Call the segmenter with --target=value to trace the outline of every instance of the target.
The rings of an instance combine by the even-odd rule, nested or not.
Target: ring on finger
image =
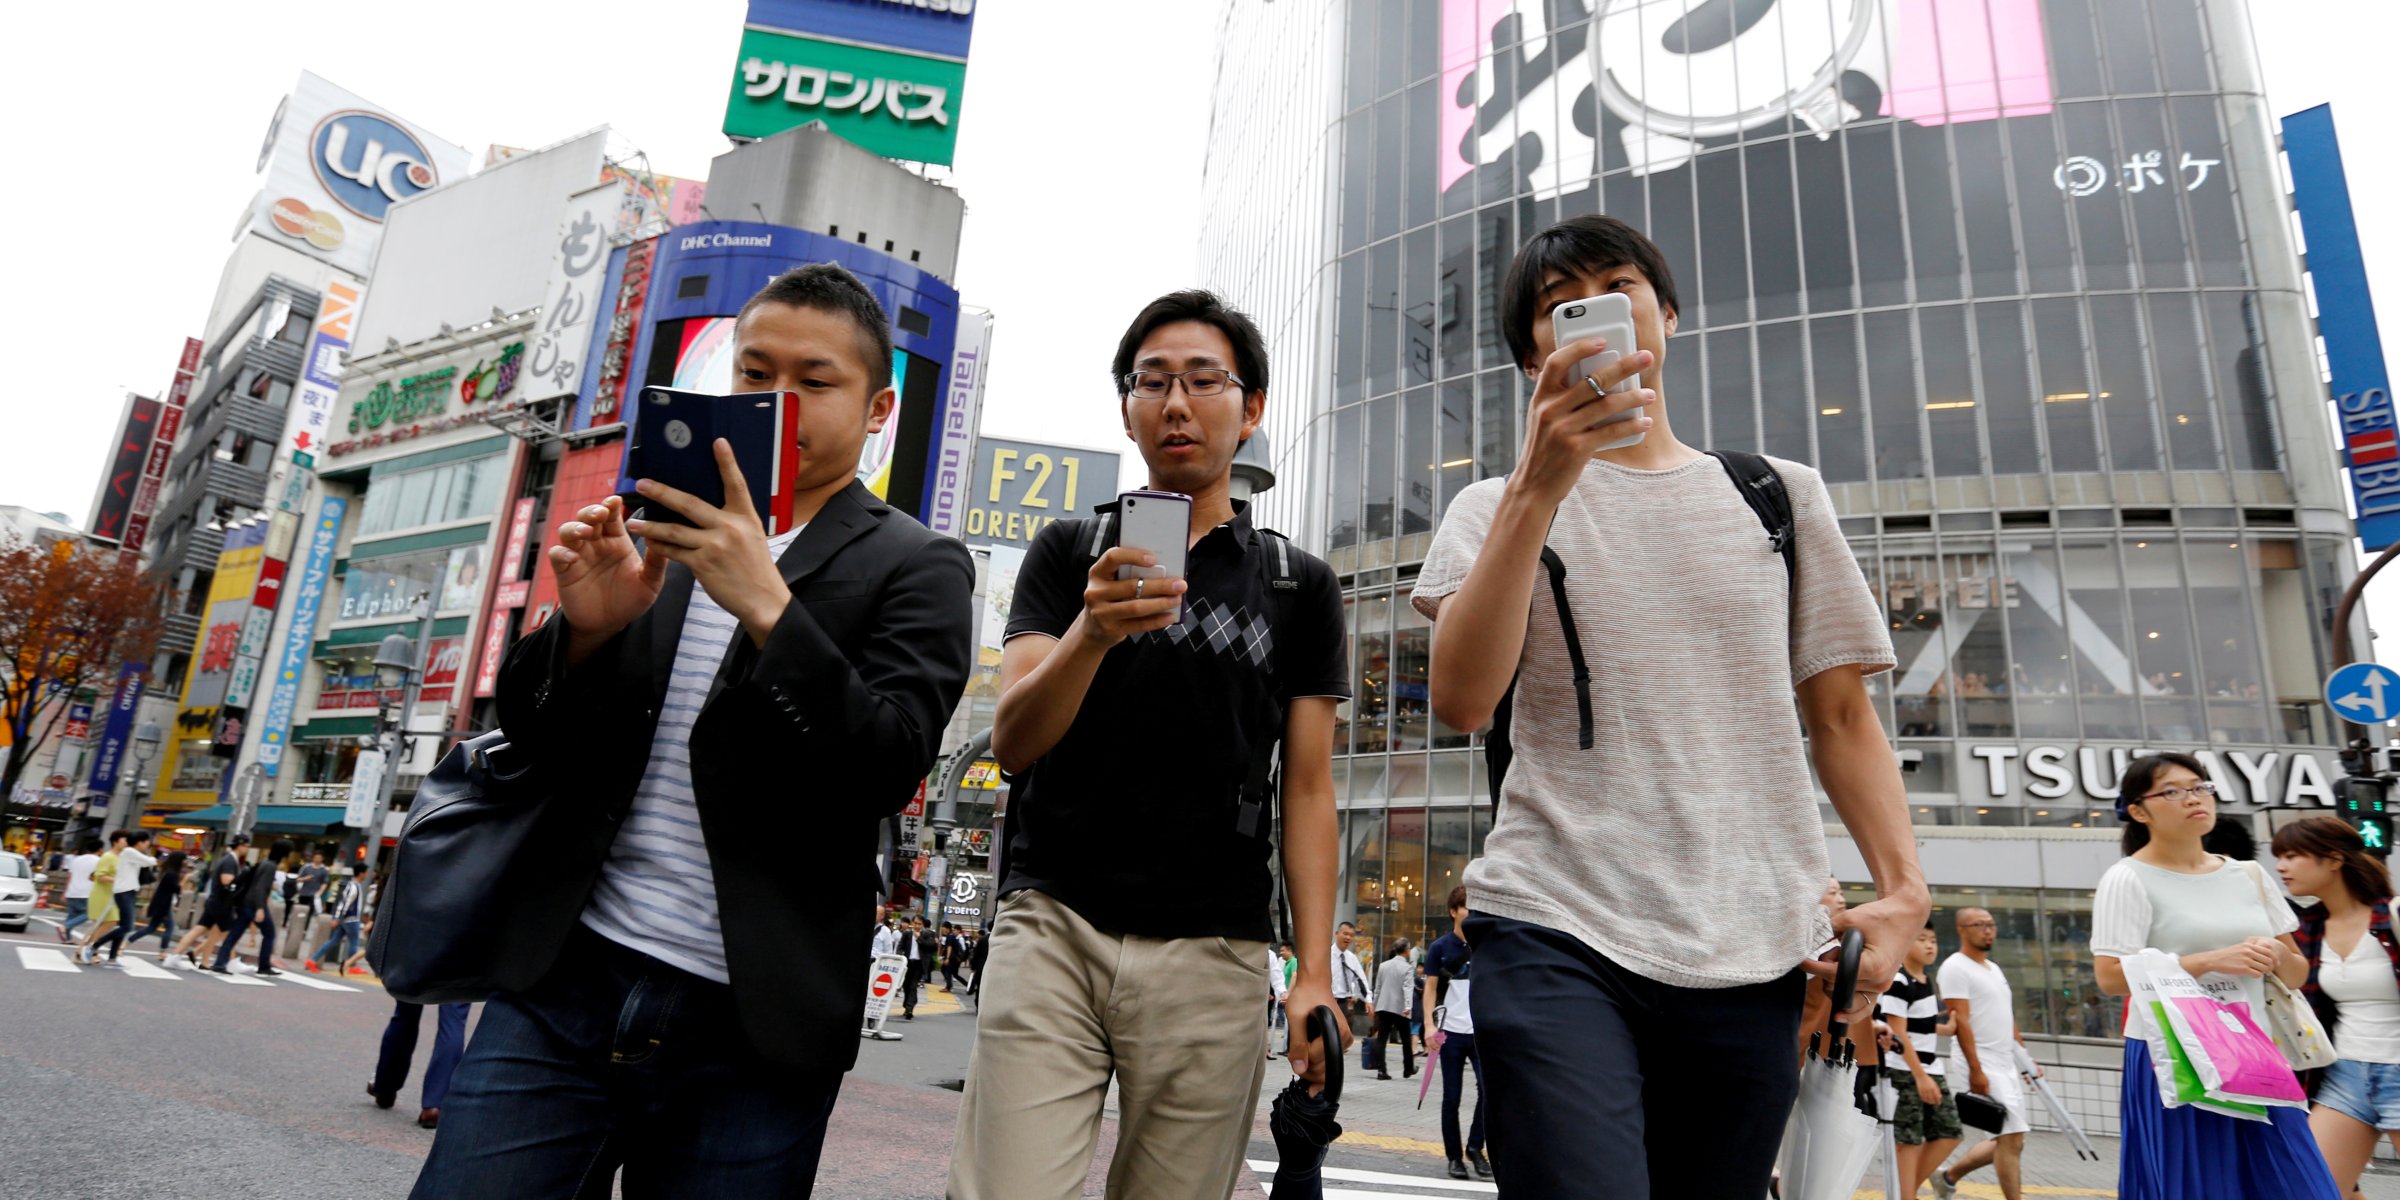
[[[1597,382],[1596,378],[1587,374],[1584,379],[1594,392],[1596,397],[1605,397],[1607,393],[1605,389]]]
[[[1139,600],[1143,598],[1146,578],[1138,577],[1136,579],[1135,599]]]

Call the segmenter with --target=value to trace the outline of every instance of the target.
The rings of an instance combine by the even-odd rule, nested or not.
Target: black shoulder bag
[[[395,999],[422,1004],[481,1001],[497,991],[526,989],[547,969],[551,958],[509,944],[512,904],[535,881],[518,870],[540,871],[537,834],[551,796],[527,753],[510,745],[503,731],[494,730],[454,745],[424,780],[407,814],[390,874],[376,905],[376,920],[367,951],[370,964]]]

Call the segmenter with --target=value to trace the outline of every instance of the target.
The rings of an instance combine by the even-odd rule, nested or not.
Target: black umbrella
[[[1272,1101],[1269,1129],[1278,1149],[1278,1164],[1271,1191],[1276,1200],[1322,1200],[1321,1170],[1328,1146],[1342,1135],[1342,1126],[1335,1120],[1342,1086],[1342,1053],[1337,1015],[1330,1007],[1319,1006],[1309,1016],[1310,1036],[1321,1040],[1324,1086],[1314,1092],[1306,1080],[1298,1077]]]

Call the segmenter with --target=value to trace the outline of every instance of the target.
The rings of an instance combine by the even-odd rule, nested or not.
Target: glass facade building
[[[1530,389],[1501,336],[1498,285],[1521,240],[1560,217],[1599,212],[1625,218],[1661,244],[1684,300],[1662,391],[1684,441],[1804,461],[1824,473],[1853,551],[1890,618],[1899,667],[1874,681],[1942,904],[1983,903],[2003,912],[2029,1031],[2085,1033],[2089,889],[2114,855],[2113,780],[2124,758],[2146,748],[2205,751],[2229,802],[2265,832],[2275,813],[2329,803],[2336,731],[2316,694],[2328,662],[2333,604],[2356,567],[2276,140],[2240,0],[1787,0],[1739,6],[1682,0],[1228,0],[1223,9],[1205,184],[1202,275],[1267,329],[1282,381],[1266,418],[1283,483],[1260,499],[1263,518],[1329,558],[1346,585],[1356,697],[1343,711],[1334,773],[1344,812],[1343,912],[1378,937],[1445,928],[1441,908],[1491,821],[1478,736],[1443,725],[1426,698],[1430,629],[1406,598],[1444,506],[1468,483],[1512,468]],[[1865,881],[1833,825],[1845,880]]]

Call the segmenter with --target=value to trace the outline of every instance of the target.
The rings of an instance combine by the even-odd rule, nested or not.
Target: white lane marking
[[[1455,1191],[1494,1195],[1498,1193],[1497,1184],[1469,1181],[1458,1181],[1336,1167],[1324,1167],[1320,1173],[1325,1180],[1335,1182],[1374,1184],[1446,1191]],[[1250,1160],[1248,1164],[1264,1183],[1271,1183],[1277,1165],[1274,1161]],[[1351,1197],[1389,1195],[1393,1193],[1359,1192],[1354,1191],[1341,1193],[1329,1189],[1325,1194],[1327,1200],[1335,1200],[1342,1195]]]
[[[39,947],[17,946],[17,952],[21,965],[27,970],[80,973],[81,968],[71,962],[64,951]]]
[[[342,992],[356,992],[361,989],[311,978],[304,974],[287,970],[282,973],[281,978],[283,982],[312,989]]]
[[[259,979],[252,976],[203,971],[201,973],[222,983],[246,986],[273,986],[272,981],[267,979]]]
[[[129,977],[144,979],[162,979],[172,981],[179,981],[179,976],[174,972],[140,958],[125,957],[118,960],[122,973]]]

